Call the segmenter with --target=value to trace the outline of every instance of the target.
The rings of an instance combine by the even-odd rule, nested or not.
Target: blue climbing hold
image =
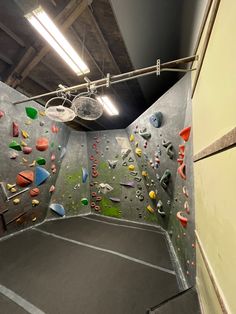
[[[50,204],[49,208],[58,215],[62,217],[65,216],[65,210],[63,206],[63,205],[56,203],[52,203],[54,204]]]
[[[154,114],[150,116],[149,120],[153,127],[157,128],[161,127],[162,122],[163,118],[163,116],[161,112],[155,112]]]
[[[50,175],[50,173],[44,168],[37,166],[35,172],[35,178],[36,176],[35,182],[36,186],[38,186],[42,184],[47,180]]]
[[[82,167],[82,182],[85,183],[86,183],[86,181],[88,177],[88,172],[86,168]]]

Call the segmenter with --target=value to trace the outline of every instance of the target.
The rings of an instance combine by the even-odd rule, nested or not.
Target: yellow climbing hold
[[[133,166],[132,164],[128,166],[128,168],[131,172],[132,171],[135,169],[134,164]]]
[[[30,165],[29,163],[29,167],[34,167],[36,164],[36,160],[34,160]]]
[[[156,211],[149,205],[148,204],[147,209],[150,213],[154,213]]]
[[[16,184],[7,184],[7,189],[10,190],[14,187],[15,187]]]
[[[10,192],[14,193],[18,191],[17,190],[15,187],[12,187],[10,190]]]
[[[152,199],[156,199],[156,193],[154,191],[150,191],[149,193],[149,197]]]
[[[39,205],[39,201],[35,199],[33,199],[32,202],[32,206],[36,206]]]
[[[13,200],[13,203],[16,205],[20,203],[20,199],[18,198],[17,198]]]
[[[35,222],[37,219],[37,217],[34,217],[32,220],[32,222]]]
[[[147,171],[142,171],[142,175],[143,177],[147,177],[148,175]]]
[[[27,131],[23,130],[21,130],[21,133],[22,135],[25,139],[29,137],[29,135]]]
[[[142,150],[141,149],[137,147],[135,150],[136,155],[139,157],[141,157],[142,153]]]
[[[31,125],[32,122],[29,120],[28,119],[25,123],[25,125]]]
[[[46,116],[45,111],[39,111],[39,113],[41,116],[45,116],[45,114]]]
[[[135,139],[133,134],[131,134],[130,137],[130,142],[133,142],[134,140]]]
[[[26,147],[27,145],[27,143],[23,141],[22,140],[20,145],[23,147]]]

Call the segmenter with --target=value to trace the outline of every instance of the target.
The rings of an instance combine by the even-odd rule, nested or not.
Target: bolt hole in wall
[[[44,220],[90,213],[157,225],[167,230],[171,239],[189,285],[194,283],[195,273],[194,213],[193,190],[192,147],[191,121],[190,76],[186,75],[126,129],[104,131],[84,132],[72,131],[62,123],[55,123],[45,117],[43,108],[34,102],[13,106],[12,102],[25,97],[1,82],[0,87],[1,99],[0,138],[1,152],[0,161],[3,166],[0,171],[1,183],[1,219],[0,226],[1,237],[31,226]]]

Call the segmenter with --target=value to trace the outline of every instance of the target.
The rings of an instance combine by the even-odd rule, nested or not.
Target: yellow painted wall
[[[195,185],[196,229],[224,300],[230,313],[236,313],[236,191],[236,148],[234,148],[194,163]],[[196,89],[193,99],[193,129],[194,155],[236,126],[236,43],[235,39],[236,21],[236,0],[221,0],[220,5]],[[218,313],[219,306],[205,269],[202,260],[197,250],[197,283],[205,313],[213,314]]]

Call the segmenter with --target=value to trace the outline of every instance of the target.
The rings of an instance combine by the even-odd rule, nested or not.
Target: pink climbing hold
[[[186,209],[187,214],[190,214],[190,209],[189,205],[187,201],[185,201],[184,206],[185,211]]]
[[[56,158],[55,154],[53,152],[51,155],[51,161],[54,161]]]
[[[52,125],[51,129],[52,131],[52,133],[58,133],[59,131],[59,127],[55,126],[57,125]]]
[[[50,193],[53,193],[55,190],[55,186],[53,185],[52,184],[49,190]]]
[[[19,135],[19,125],[16,123],[14,122],[13,121],[12,126],[13,137],[18,137]]]
[[[185,228],[187,227],[188,220],[189,219],[181,215],[184,213],[182,211],[178,211],[180,212],[177,212],[176,216],[179,221],[180,221],[181,225]]]
[[[32,148],[27,146],[24,146],[22,150],[24,154],[30,154],[32,152]]]
[[[189,138],[191,129],[191,126],[190,126],[188,127],[187,127],[180,131],[179,134],[185,142],[187,142]]]
[[[178,170],[177,170],[179,174],[182,179],[186,180],[186,176],[185,172],[186,168],[185,163],[182,163],[178,168]]]
[[[0,119],[4,116],[4,112],[0,110]]]

